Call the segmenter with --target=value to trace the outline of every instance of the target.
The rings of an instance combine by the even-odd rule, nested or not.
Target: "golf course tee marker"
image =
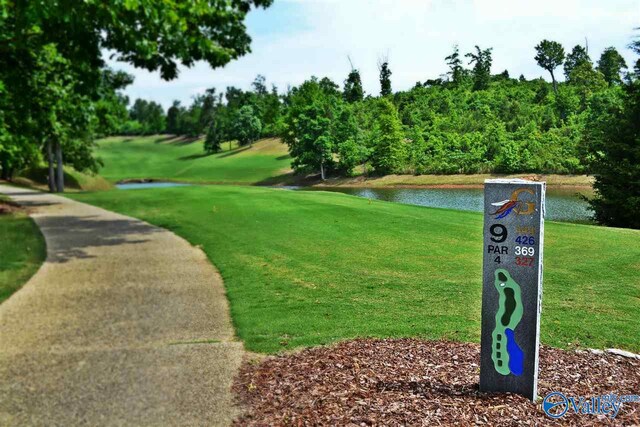
[[[520,394],[534,400],[537,390],[540,314],[542,291],[542,265],[544,226],[545,183],[514,179],[485,180],[484,193],[484,226],[480,380],[480,390],[490,392],[511,392]]]

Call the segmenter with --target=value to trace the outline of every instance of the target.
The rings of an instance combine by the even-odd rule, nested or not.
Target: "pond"
[[[170,182],[157,182],[135,182],[115,184],[117,189],[126,190],[137,189],[160,188],[175,187],[186,186],[190,186],[191,184],[184,183]]]
[[[460,210],[483,211],[483,192],[482,188],[476,189],[409,188],[358,188],[336,187],[291,187],[292,189],[308,191],[328,191],[339,192],[366,198],[423,206],[445,208]],[[548,189],[546,195],[546,219],[560,221],[583,222],[589,222],[592,214],[587,203],[580,198],[576,189]],[[582,195],[589,192],[581,191]]]
[[[282,188],[301,191],[326,191],[339,192],[360,197],[423,206],[473,211],[483,211],[483,192],[481,188],[476,189],[410,188],[361,188],[339,187],[302,187],[291,186]],[[590,222],[591,214],[587,203],[580,198],[576,189],[554,189],[547,189],[546,202],[546,219],[559,221],[582,222]],[[116,184],[116,188],[124,190],[189,186],[193,184],[170,182],[157,182],[136,182]],[[581,191],[582,195],[590,193]]]

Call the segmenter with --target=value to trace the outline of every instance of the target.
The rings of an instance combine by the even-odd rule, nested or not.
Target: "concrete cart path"
[[[239,413],[233,405],[230,387],[241,361],[244,347],[234,337],[222,280],[201,251],[173,233],[138,220],[54,195],[0,185],[0,191],[30,209],[46,240],[48,259],[25,286],[0,305],[0,425],[226,425]]]

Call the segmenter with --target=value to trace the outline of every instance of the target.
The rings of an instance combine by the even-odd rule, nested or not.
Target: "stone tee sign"
[[[480,386],[481,391],[518,393],[535,400],[537,389],[539,336],[542,289],[542,269],[545,183],[521,180],[501,179],[485,181],[484,200],[484,236]]]

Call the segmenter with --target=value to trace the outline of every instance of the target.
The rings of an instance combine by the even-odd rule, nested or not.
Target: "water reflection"
[[[171,182],[133,182],[127,183],[116,184],[116,188],[123,190],[137,189],[160,188],[175,187],[186,186],[190,186],[191,184]]]
[[[415,205],[473,211],[483,211],[483,189],[477,189],[403,188],[357,188],[335,187],[297,187],[292,189],[311,191],[330,191],[344,193],[361,197]],[[579,197],[578,190],[574,189],[548,189],[546,197],[546,219],[560,221],[589,222],[592,214],[586,202]]]

